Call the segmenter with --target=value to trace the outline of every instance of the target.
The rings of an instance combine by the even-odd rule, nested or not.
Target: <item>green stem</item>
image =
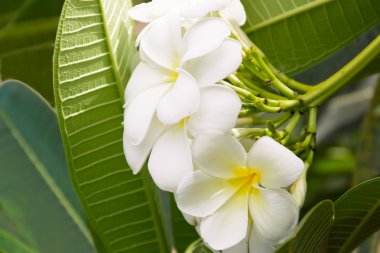
[[[380,34],[376,39],[371,42],[368,46],[351,61],[345,66],[340,70],[332,76],[323,82],[309,90],[307,93],[299,97],[299,98],[302,103],[311,107],[319,106],[321,104],[330,97],[338,90],[350,82],[347,82],[351,79],[357,74],[371,61],[379,54],[380,50]]]

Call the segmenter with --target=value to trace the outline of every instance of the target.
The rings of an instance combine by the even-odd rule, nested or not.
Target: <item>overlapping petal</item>
[[[200,135],[193,141],[192,150],[194,162],[199,166],[202,171],[214,177],[230,179],[236,177],[234,169],[244,166],[246,158],[246,154],[244,149],[240,143],[233,137],[230,135],[215,132]]]
[[[220,47],[208,54],[203,56],[196,59],[191,60],[186,67],[187,71],[192,74],[201,86],[214,84],[222,80],[232,74],[240,65],[242,61],[242,47],[240,43],[235,40],[231,39],[226,39]]]
[[[133,145],[139,145],[144,139],[151,125],[151,122],[156,112],[157,106],[160,100],[163,96],[169,89],[169,86],[165,84],[162,84],[147,90],[139,95],[130,102],[126,108],[124,114],[124,126],[125,136],[129,141]]]
[[[157,113],[158,117],[162,123],[167,124],[175,124],[186,118],[196,112],[198,109],[200,101],[200,90],[198,84],[194,78],[190,74],[183,70],[179,70],[178,74],[179,74],[178,78],[176,82],[167,93],[163,97],[160,101],[157,108]]]
[[[201,89],[200,104],[198,111],[189,118],[188,125],[188,129],[193,137],[211,130],[216,130],[222,132],[227,132],[234,127],[242,105],[240,99],[232,89],[219,85],[209,85],[211,86],[206,86]]]
[[[154,145],[149,159],[148,166],[149,171],[154,181],[159,188],[168,191],[175,192],[179,183],[182,178],[193,170],[192,160],[188,141],[185,129],[181,125],[177,124],[168,129],[159,137]]]
[[[165,69],[158,67],[152,67],[144,62],[140,62],[137,66],[133,72],[126,88],[125,95],[125,100],[127,104],[131,102],[131,100],[144,91],[157,85],[162,84],[166,82],[166,77],[171,75],[171,72]]]
[[[179,17],[176,13],[171,14],[162,18],[158,19],[150,26],[148,31],[144,32],[144,37],[140,43],[140,50],[145,58],[149,58],[153,62],[159,66],[172,70],[176,70],[180,63],[179,60],[182,54],[181,31],[181,27]]]
[[[246,195],[237,193],[215,213],[201,220],[200,229],[200,233],[205,242],[211,246],[214,250],[221,250],[229,248],[241,242],[246,236],[249,223],[248,218],[248,199]]]
[[[256,230],[255,226],[252,226],[249,236],[249,253],[270,253],[274,252],[275,249],[273,245],[264,241],[260,238],[260,236]]]
[[[258,188],[250,197],[249,202],[249,207],[250,213],[253,218],[253,226],[255,227],[255,231],[260,234],[261,239],[263,239],[264,243],[275,243],[279,241],[289,234],[294,228],[298,221],[299,210],[292,196],[286,191],[281,189],[275,190],[271,190],[262,188]]]
[[[230,27],[223,19],[217,18],[205,18],[195,23],[184,36],[183,40],[184,46],[186,51],[182,58],[182,64],[190,60],[207,54],[218,48],[222,43],[231,33]]]
[[[157,138],[161,135],[165,128],[165,126],[155,117],[154,117],[151,124],[151,128],[146,137],[142,143],[138,145],[132,145],[124,133],[123,140],[123,146],[126,159],[128,163],[134,174],[136,174],[140,171],[144,164],[151,150],[153,145]]]
[[[176,194],[176,201],[178,206],[181,211],[196,217],[205,217],[212,214],[230,199],[235,193],[237,189],[233,187],[225,180],[208,176],[201,171],[197,171],[190,174],[183,178],[178,187]]]
[[[288,149],[271,138],[269,137],[262,137],[253,145],[249,153],[248,152],[247,166],[261,172],[261,185],[268,188],[276,188],[287,187],[294,183],[301,174],[304,169],[304,162]]]

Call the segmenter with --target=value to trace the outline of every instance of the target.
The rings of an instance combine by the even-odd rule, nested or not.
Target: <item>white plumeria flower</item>
[[[179,16],[171,15],[157,21],[147,32],[140,46],[141,58],[145,60],[140,63],[134,71],[127,86],[125,94],[126,105],[124,117],[124,146],[127,160],[134,173],[138,173],[143,165],[151,149],[152,150],[148,165],[151,174],[156,184],[163,190],[174,191],[180,179],[193,168],[187,133],[194,136],[207,130],[218,130],[227,132],[234,126],[241,107],[241,101],[231,89],[215,84],[231,74],[238,68],[242,60],[240,43],[228,38],[230,31],[228,26],[222,19],[212,18],[203,19],[198,22],[182,36]]]
[[[193,160],[200,169],[188,175],[179,184],[176,194],[177,205],[182,212],[197,217],[201,217],[199,231],[201,236],[210,247],[216,250],[230,250],[226,252],[234,252],[232,247],[244,247],[244,241],[250,228],[251,231],[249,238],[249,252],[270,252],[273,244],[277,244],[292,231],[297,223],[299,210],[293,198],[284,188],[288,187],[298,179],[304,168],[303,162],[289,150],[269,137],[262,137],[254,144],[247,155],[243,147],[231,134],[200,134],[192,143]]]
[[[210,85],[201,88],[200,97],[200,103],[198,111],[178,124],[170,125],[165,125],[161,123],[157,117],[157,113],[153,112],[153,117],[143,109],[136,111],[134,117],[130,117],[125,121],[125,125],[142,123],[141,127],[148,125],[148,131],[141,144],[133,145],[129,140],[125,130],[123,140],[124,150],[128,163],[135,174],[140,171],[151,150],[148,166],[149,171],[154,181],[158,187],[164,190],[174,192],[180,180],[187,174],[193,171],[192,157],[190,147],[190,142],[189,138],[211,130],[217,130],[223,132],[227,132],[234,127],[241,108],[241,103],[240,99],[232,89],[219,85]],[[147,94],[151,92],[154,88],[139,95],[135,100],[140,100],[149,103]],[[148,122],[148,117],[152,117],[150,124]],[[140,105],[145,106],[142,102]]]

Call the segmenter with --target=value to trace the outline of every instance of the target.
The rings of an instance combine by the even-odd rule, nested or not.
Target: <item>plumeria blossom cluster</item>
[[[269,137],[264,137],[258,140],[247,154],[240,142],[228,133],[235,125],[242,106],[239,96],[229,87],[219,83],[238,69],[242,62],[242,45],[231,37],[231,24],[242,25],[245,21],[245,11],[239,0],[154,0],[151,2],[138,5],[129,11],[129,15],[134,19],[148,24],[138,36],[137,43],[141,60],[132,74],[125,92],[124,132],[123,143],[127,161],[134,173],[138,173],[146,162],[152,179],[160,189],[174,193],[179,208],[190,223],[195,226],[202,239],[213,249],[225,252],[269,252],[292,231],[298,220],[298,206],[287,190],[300,176],[304,166],[302,161],[289,150]]]

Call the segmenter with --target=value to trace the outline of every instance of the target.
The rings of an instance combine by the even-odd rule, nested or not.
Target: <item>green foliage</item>
[[[271,0],[241,0],[245,6],[248,17],[248,21],[244,28],[250,38],[259,48],[263,50],[273,64],[281,70],[288,74],[292,74],[301,72],[312,67],[316,64],[324,60],[342,48],[363,33],[376,26],[380,26],[380,2],[376,0],[301,0],[293,1]]]
[[[323,252],[327,245],[327,243],[329,232],[333,224],[334,216],[334,207],[332,201],[326,200],[321,202],[309,211],[307,215],[303,219],[294,233],[292,237],[285,242],[275,253],[286,253],[299,252],[318,253]]]
[[[65,158],[55,113],[52,109],[39,95],[23,84],[16,81],[9,81],[0,85],[0,147],[0,179],[0,228],[7,230],[9,234],[2,233],[0,237],[0,248],[12,253],[11,247],[24,247],[24,251],[20,249],[13,252],[23,252],[28,248],[32,248],[36,251],[41,253],[80,252],[86,253],[95,252],[89,233],[82,218],[78,201],[72,188],[66,166]],[[9,248],[1,248],[9,244]],[[18,245],[13,245],[12,240]]]
[[[108,252],[169,252],[163,221],[162,208],[158,193],[145,168],[139,175],[133,175],[126,162],[122,146],[123,132],[123,98],[124,88],[130,75],[135,50],[134,46],[133,27],[127,17],[126,13],[131,1],[115,0],[67,0],[64,6],[57,37],[54,62],[55,96],[59,121],[69,167],[74,185],[86,209],[89,221]]]
[[[21,241],[6,231],[0,229],[0,249],[1,247],[0,253],[4,252],[11,253],[37,253],[37,252],[33,250],[26,245]]]
[[[175,200],[173,196],[171,196],[170,201],[170,210],[172,227],[174,239],[175,247],[176,248],[178,252],[184,252],[190,243],[194,241],[199,237],[194,227],[187,223],[182,214],[179,210],[176,204]]]
[[[362,241],[376,231],[380,229],[380,178],[376,178],[365,182],[351,189],[334,203],[335,209],[335,221],[330,234],[328,252],[335,253],[348,253],[355,249]]]
[[[17,79],[26,83],[35,89],[52,104],[53,102],[52,75],[52,58],[54,41],[59,17],[64,0],[2,0],[0,3],[0,80],[13,79]]]
[[[380,144],[380,82],[378,82],[377,88],[376,88],[369,111],[366,116],[364,128],[362,132],[362,138],[358,152],[358,168],[355,173],[355,181],[358,183],[376,176],[380,175],[380,160],[379,156]]]

